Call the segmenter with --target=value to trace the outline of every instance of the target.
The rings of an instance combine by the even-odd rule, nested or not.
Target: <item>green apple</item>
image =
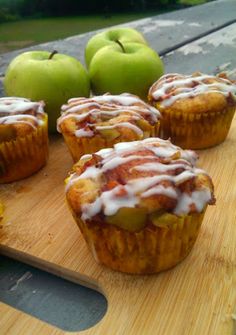
[[[150,87],[164,72],[164,66],[158,55],[154,50],[143,44],[137,43],[125,43],[121,44],[119,41],[113,45],[101,48],[93,57],[89,68],[89,75],[93,92],[97,95],[103,94],[108,92],[112,94],[131,93],[138,95],[140,98],[147,99],[147,94]]]
[[[56,132],[56,121],[60,114],[60,108],[69,98],[81,96],[88,97],[90,93],[90,86],[88,73],[78,60],[67,55],[59,54],[55,52],[51,53],[46,51],[29,51],[17,56],[10,64],[7,69],[4,81],[4,87],[5,91],[8,96],[15,96],[28,98],[34,101],[43,100],[46,105],[45,110],[48,114],[49,120],[49,132]]]
[[[85,49],[85,59],[87,67],[89,67],[91,60],[96,53],[97,51],[106,46],[113,45],[118,39],[121,43],[132,42],[139,43],[147,45],[147,41],[146,41],[141,33],[134,29],[130,28],[118,28],[114,29],[111,29],[97,34],[92,37],[88,42]]]

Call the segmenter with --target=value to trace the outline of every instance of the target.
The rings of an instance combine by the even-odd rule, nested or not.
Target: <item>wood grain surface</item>
[[[190,255],[180,264],[174,268],[161,274],[146,276],[127,275],[112,271],[96,263],[87,249],[86,245],[65,203],[64,188],[63,181],[71,167],[72,161],[65,145],[60,137],[51,138],[50,147],[50,158],[47,166],[34,176],[16,183],[0,186],[0,196],[6,207],[0,231],[0,252],[71,280],[96,289],[104,293],[108,300],[108,310],[104,318],[95,326],[77,334],[110,335],[151,335],[155,334],[168,335],[193,335],[206,334],[210,335],[235,334],[236,294],[236,162],[236,118],[234,118],[227,140],[217,147],[199,152],[200,158],[199,165],[210,173],[215,185],[216,205],[208,208],[198,239]],[[68,334],[4,304],[0,304],[0,334],[24,334]]]

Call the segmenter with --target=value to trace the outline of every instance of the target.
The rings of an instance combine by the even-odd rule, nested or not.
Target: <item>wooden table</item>
[[[105,292],[108,299],[108,310],[104,318],[95,326],[89,330],[84,331],[84,334],[125,335],[137,334],[144,335],[172,335],[206,334],[210,335],[235,334],[236,292],[236,268],[235,189],[234,185],[236,161],[236,120],[234,120],[228,140],[219,148],[201,152],[201,163],[213,174],[218,200],[229,214],[224,218],[228,224],[225,228],[219,219],[221,214],[220,210],[210,209],[205,221],[195,248],[189,257],[176,268],[156,276],[129,276],[116,273],[103,268],[95,263],[87,252],[86,247],[70,217],[63,213],[70,224],[64,226],[60,236],[52,223],[47,243],[41,240],[41,236],[36,227],[32,226],[26,239],[26,231],[21,231],[20,226],[16,223],[14,234],[14,245],[9,245],[11,234],[0,237],[0,252],[18,258],[69,279],[92,286]],[[152,47],[162,55],[167,72],[190,73],[194,71],[200,71],[208,73],[215,73],[226,70],[232,77],[236,77],[236,0],[220,0],[200,6],[141,20],[124,25],[136,28],[144,34]],[[60,330],[4,304],[0,304],[0,334],[66,334]],[[44,44],[27,49],[57,50],[77,57],[83,62],[82,50],[94,32]],[[47,168],[49,173],[55,170],[58,158],[53,154],[65,149],[60,139],[52,140],[51,149],[52,157]],[[10,60],[23,50],[0,55],[0,72],[2,77]],[[31,182],[30,178],[26,183],[11,187],[13,195],[19,185],[29,189]],[[71,234],[70,247],[60,239],[67,234]],[[46,248],[40,254],[40,258],[35,257],[37,248],[42,247]],[[6,189],[1,185],[0,195],[6,196]],[[86,253],[86,260],[79,259],[81,253]],[[53,253],[56,247],[60,248],[61,254]],[[14,248],[19,250],[18,257],[14,252]],[[65,171],[60,171],[61,181]],[[44,209],[47,210],[47,203],[43,202]],[[213,217],[216,228],[212,227]],[[60,158],[63,166],[64,159]],[[18,201],[24,201],[19,197]]]

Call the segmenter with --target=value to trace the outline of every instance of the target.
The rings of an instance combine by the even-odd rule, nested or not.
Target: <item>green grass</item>
[[[185,5],[190,6],[203,4],[207,2],[207,0],[180,0],[179,3]]]
[[[105,17],[101,15],[97,15],[69,17],[48,18],[36,19],[30,19],[0,24],[0,54],[6,52],[41,43],[58,39],[62,39],[71,36],[115,25],[156,15],[166,11],[159,12],[150,12],[126,14],[114,14],[109,17]],[[194,5],[206,2],[208,0],[179,0],[181,4],[188,5]]]
[[[146,17],[157,14],[157,13],[151,13],[129,14],[115,14],[107,18],[103,17],[102,15],[70,17],[34,19],[25,20],[0,24],[0,53],[2,53],[28,46],[71,36],[118,24],[128,22]]]

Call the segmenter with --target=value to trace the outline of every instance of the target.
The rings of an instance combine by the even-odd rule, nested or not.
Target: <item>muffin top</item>
[[[67,104],[62,106],[62,112],[61,116],[58,120],[57,127],[59,132],[73,134],[77,137],[92,137],[98,134],[112,139],[117,138],[121,135],[129,140],[132,139],[143,138],[145,131],[150,129],[150,125],[152,126],[156,124],[160,118],[160,114],[158,110],[144,102],[135,95],[125,93],[120,95],[113,95],[107,94],[100,96],[95,96],[91,98],[74,98],[69,100]]]
[[[211,179],[204,171],[195,166],[198,157],[194,151],[184,150],[174,145],[168,140],[162,140],[158,138],[150,138],[140,141],[118,143],[113,148],[103,149],[93,154],[84,155],[73,167],[73,171],[66,181],[66,190],[68,202],[75,213],[84,220],[89,220],[96,217],[101,219],[105,216],[113,216],[123,208],[131,208],[142,209],[149,214],[155,212],[161,213],[166,212],[179,216],[187,214],[203,212],[207,204],[214,204],[213,185]]]
[[[162,109],[171,107],[173,109],[189,109],[193,112],[206,112],[214,110],[217,111],[221,111],[229,105],[236,106],[236,85],[222,74],[223,75],[216,76],[208,75],[197,72],[190,75],[183,75],[175,73],[167,74],[163,76],[156,82],[152,86],[149,91],[149,95],[148,97],[149,101],[155,104]]]
[[[45,114],[43,108],[45,103],[41,102],[33,102],[29,100],[24,98],[14,97],[4,97],[0,99],[0,142],[14,139],[19,136],[24,136],[30,133],[36,129],[40,125],[44,124]]]

